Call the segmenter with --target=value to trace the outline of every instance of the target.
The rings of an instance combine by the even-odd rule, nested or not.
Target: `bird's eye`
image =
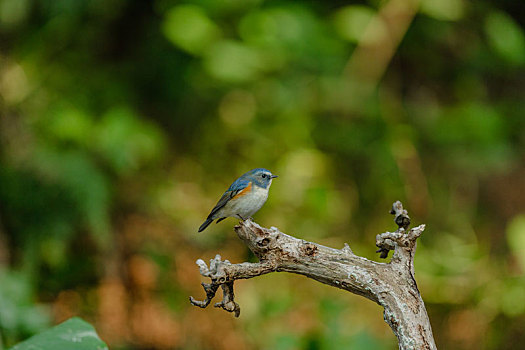
[[[265,178],[268,176],[265,174],[260,175],[263,177],[261,178]]]

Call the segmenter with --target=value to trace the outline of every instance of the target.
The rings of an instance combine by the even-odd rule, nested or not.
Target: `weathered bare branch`
[[[394,232],[386,232],[376,236],[376,243],[382,255],[390,250],[395,250],[390,263],[379,263],[355,255],[346,243],[342,249],[334,249],[293,237],[283,233],[274,227],[268,229],[262,227],[250,220],[246,220],[235,227],[236,233],[259,259],[260,263],[248,263],[232,264],[218,255],[210,261],[209,268],[200,258],[197,262],[202,275],[211,279],[211,284],[202,283],[206,294],[206,300],[198,301],[190,297],[191,304],[204,308],[208,306],[215,295],[220,285],[223,290],[223,300],[214,305],[239,316],[240,310],[239,306],[234,300],[233,284],[235,280],[251,278],[272,272],[284,271],[303,275],[318,281],[365,297],[384,307],[384,318],[398,338],[400,349],[436,349],[428,316],[414,277],[413,260],[417,239],[425,229],[424,224],[409,230],[410,218],[400,202],[395,202],[392,209],[398,229]]]

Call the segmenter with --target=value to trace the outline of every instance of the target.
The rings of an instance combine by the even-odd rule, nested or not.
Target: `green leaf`
[[[360,5],[351,5],[342,8],[335,13],[334,18],[334,22],[335,28],[340,37],[349,41],[356,43],[362,38],[362,36],[370,22],[376,14],[372,8]]]
[[[495,12],[490,14],[485,21],[485,28],[489,43],[493,50],[503,58],[514,64],[525,64],[525,35],[519,24],[514,21],[512,17],[503,12]]]
[[[34,336],[25,341],[20,343],[10,350],[59,350],[63,349],[72,350],[101,350],[108,349],[107,345],[99,338],[95,330],[91,325],[79,318],[74,317],[52,328]]]
[[[190,53],[199,54],[206,50],[220,35],[220,29],[207,15],[201,7],[193,5],[180,5],[173,8],[167,12],[163,25],[163,30],[164,34],[173,44]]]
[[[125,175],[129,175],[135,171],[141,166],[160,157],[163,151],[164,145],[163,135],[159,129],[153,124],[142,119],[130,108],[124,106],[122,107],[115,107],[109,110],[103,116],[95,131],[96,134],[94,147],[98,152],[114,169],[118,174]]]
[[[438,20],[451,21],[459,20],[463,17],[465,10],[465,3],[461,0],[443,0],[439,1],[427,0],[423,0],[421,3],[420,11],[425,14]]]

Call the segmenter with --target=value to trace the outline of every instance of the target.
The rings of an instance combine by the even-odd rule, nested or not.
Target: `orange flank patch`
[[[237,199],[247,194],[251,191],[252,187],[252,182],[250,182],[247,187],[242,190],[231,199]]]

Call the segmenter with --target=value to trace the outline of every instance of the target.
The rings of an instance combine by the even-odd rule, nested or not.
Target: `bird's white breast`
[[[268,197],[269,190],[264,188],[254,185],[251,191],[245,195],[235,199],[233,199],[225,206],[224,211],[224,216],[231,216],[235,217],[239,215],[246,218],[252,215],[256,212],[263,206],[266,201]]]

